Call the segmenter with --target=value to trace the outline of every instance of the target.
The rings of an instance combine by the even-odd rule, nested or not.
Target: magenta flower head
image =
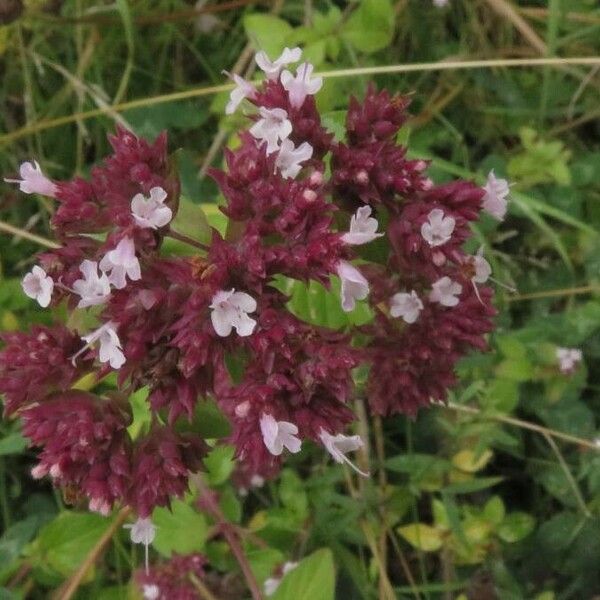
[[[463,249],[482,210],[503,219],[509,185],[491,174],[484,189],[464,180],[437,186],[427,175],[428,161],[407,158],[407,148],[395,140],[408,117],[409,99],[369,87],[364,99],[350,98],[342,140],[324,128],[315,99],[324,82],[298,48],[286,48],[277,59],[260,52],[255,59],[266,77],[254,84],[237,77],[225,112],[232,113],[244,101],[247,124],[235,149],[225,151],[225,168],[210,171],[225,200],[221,209],[229,221],[225,237],[216,231],[201,242],[176,230],[180,186],[168,155],[166,133],[150,143],[121,128],[110,139],[113,153],[92,169],[90,178],[55,183],[44,177],[37,163],[26,163],[17,182],[25,193],[44,193],[57,201],[51,224],[61,247],[42,254],[37,265],[23,278],[23,292],[44,307],[62,302],[67,309],[87,312],[76,330],[60,325],[4,334],[0,360],[0,385],[6,416],[22,415],[24,432],[40,451],[34,477],[49,476],[56,486],[76,487],[94,511],[105,515],[117,505],[133,508],[132,541],[148,546],[153,536],[152,510],[186,494],[190,475],[201,470],[209,446],[197,431],[197,408],[209,397],[229,422],[231,443],[239,463],[234,478],[245,492],[277,474],[283,462],[312,445],[338,465],[346,464],[367,476],[356,464],[366,440],[352,433],[354,397],[364,393],[374,414],[414,413],[434,401],[443,401],[456,380],[454,366],[466,353],[487,348],[486,336],[493,328],[491,268],[481,251],[473,256]],[[173,558],[172,564],[138,576],[145,598],[186,598],[189,581],[178,578],[187,569],[202,577],[202,559]],[[306,285],[317,283],[336,296],[327,298],[332,327],[323,326],[314,308],[291,310],[290,289],[310,298]],[[149,424],[135,439],[128,431],[132,410],[127,399],[134,391],[146,398]],[[94,373],[110,382],[93,394],[72,389],[80,377]],[[191,254],[170,256],[163,242],[168,235],[190,244]],[[556,355],[563,371],[572,371],[578,361],[576,354]],[[357,366],[365,374],[359,390],[354,382]]]

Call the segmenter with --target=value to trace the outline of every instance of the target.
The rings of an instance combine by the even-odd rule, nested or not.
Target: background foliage
[[[370,78],[390,90],[412,94],[414,119],[401,131],[414,156],[433,158],[432,176],[438,183],[458,175],[482,180],[491,167],[514,182],[509,218],[502,226],[486,220],[477,235],[492,260],[496,278],[519,288],[515,295],[498,288],[498,329],[491,339],[491,353],[469,357],[460,365],[461,386],[449,395],[449,404],[422,411],[417,419],[360,420],[371,442],[359,461],[373,473],[369,480],[359,480],[308,450],[290,460],[278,479],[242,498],[231,483],[232,451],[218,446],[206,461],[208,483],[220,491],[222,512],[245,532],[245,548],[256,577],[263,582],[281,562],[306,557],[285,579],[274,597],[280,600],[352,598],[588,599],[600,593],[600,316],[600,79],[598,67],[557,65],[547,67],[467,69],[328,78],[318,100],[331,130],[338,131],[349,94],[362,95]],[[275,55],[286,45],[300,45],[319,70],[486,58],[598,56],[600,47],[600,11],[596,0],[450,0],[446,8],[437,8],[428,0],[292,0],[269,2],[198,2],[196,8],[183,0],[117,0],[112,4],[91,0],[26,0],[1,3],[0,172],[13,174],[21,160],[35,157],[49,174],[59,179],[86,172],[107,151],[106,132],[123,122],[143,136],[153,136],[166,127],[177,158],[185,199],[177,227],[197,237],[206,234],[206,222],[224,228],[215,186],[203,174],[208,164],[218,164],[223,143],[235,144],[234,131],[245,123],[242,116],[222,117],[227,95],[193,91],[223,84],[222,69],[245,71],[254,46]],[[72,578],[87,556],[98,550],[101,558],[83,577],[75,594],[80,598],[136,598],[129,576],[142,559],[117,522],[68,507],[58,493],[28,475],[34,460],[15,422],[0,425],[0,598],[46,598]],[[215,570],[235,573],[237,568],[227,546],[215,536],[210,519],[197,511],[191,496],[153,514],[159,528],[153,558],[194,551],[205,552]],[[0,324],[7,331],[49,319],[21,293],[19,281],[40,245],[24,236],[0,236]],[[25,197],[6,185],[0,200],[0,221],[44,237],[52,206],[42,198]],[[293,312],[305,320],[340,329],[348,318],[321,287],[291,287]],[[554,353],[557,345],[583,348],[585,364],[571,377],[560,374]],[[228,434],[212,405],[204,405],[193,426],[216,440]],[[145,427],[144,398],[132,397],[136,432]],[[190,91],[183,98],[166,100],[160,95]],[[109,108],[126,100],[139,100],[134,107]],[[105,112],[87,119],[85,112],[98,109]],[[350,318],[368,320],[359,310]]]

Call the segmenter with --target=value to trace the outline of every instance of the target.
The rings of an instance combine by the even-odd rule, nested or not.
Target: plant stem
[[[165,235],[194,247],[205,251],[210,248],[204,244],[203,244],[184,234],[175,231],[171,228]]]
[[[190,478],[198,489],[202,497],[203,505],[214,519],[221,531],[239,565],[246,580],[246,582],[254,600],[263,600],[263,595],[242,548],[235,528],[227,520],[221,510],[217,502],[214,494],[206,484],[200,475],[195,475]]]

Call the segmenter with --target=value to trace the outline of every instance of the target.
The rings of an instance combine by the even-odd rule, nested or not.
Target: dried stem
[[[116,532],[127,518],[131,510],[129,507],[125,507],[120,510],[115,519],[88,554],[74,575],[66,582],[62,588],[57,591],[54,597],[57,600],[69,600],[73,597],[89,570],[100,557]]]
[[[52,249],[56,249],[61,246],[57,243],[23,229],[16,227],[4,222],[0,221],[0,231],[10,234],[18,238],[23,238],[48,248]]]
[[[254,600],[263,600],[263,595],[242,548],[235,527],[230,524],[225,517],[216,501],[214,494],[208,487],[200,475],[195,475],[190,478],[198,489],[202,497],[203,506],[211,515],[220,529],[240,567],[245,578],[246,582]]]

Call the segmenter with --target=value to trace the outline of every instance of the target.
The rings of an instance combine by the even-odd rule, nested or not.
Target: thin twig
[[[203,581],[198,578],[194,573],[189,573],[189,578],[194,587],[198,590],[203,600],[219,600],[208,588]]]
[[[125,507],[120,510],[115,519],[101,537],[88,554],[74,575],[67,581],[63,587],[57,591],[55,596],[56,600],[69,600],[73,597],[89,570],[100,557],[116,532],[126,519],[131,511],[130,507]]]
[[[599,446],[595,441],[578,437],[559,431],[551,429],[535,423],[499,414],[485,412],[480,409],[474,407],[457,404],[452,402],[440,406],[440,407],[459,412],[462,412],[474,415],[479,415],[483,418],[508,424],[521,428],[533,431],[543,435],[549,435],[552,437],[596,451],[600,450]]]
[[[18,238],[23,238],[48,248],[55,249],[60,248],[60,245],[43,237],[20,228],[11,225],[0,220],[0,231],[10,234]]]
[[[195,475],[190,478],[198,489],[203,501],[203,505],[210,513],[219,527],[222,533],[239,565],[246,580],[246,582],[254,600],[263,600],[263,594],[242,548],[235,528],[228,522],[215,499],[214,494],[208,487],[200,475]]]
[[[576,57],[564,58],[551,57],[547,58],[501,59],[458,61],[444,61],[429,63],[402,64],[374,67],[366,67],[335,70],[320,73],[324,78],[353,77],[364,75],[374,75],[417,72],[429,72],[486,68],[499,68],[532,67],[547,66],[559,68],[569,65],[585,65],[592,66],[600,64],[600,57]],[[129,109],[213,95],[222,92],[229,91],[234,87],[230,84],[219,85],[199,88],[139,99],[118,104],[112,105],[110,110],[121,112]],[[109,108],[99,108],[84,112],[36,122],[7,134],[0,136],[0,146],[34,133],[74,122],[98,117],[108,113]]]
[[[551,448],[558,460],[568,482],[571,487],[576,500],[583,514],[588,518],[592,518],[592,515],[586,505],[580,490],[562,454],[553,438],[546,431],[541,433]]]
[[[522,294],[518,294],[507,296],[506,300],[509,302],[523,301],[527,300],[536,299],[577,295],[599,292],[600,294],[600,285],[588,285],[579,287],[555,289]]]

